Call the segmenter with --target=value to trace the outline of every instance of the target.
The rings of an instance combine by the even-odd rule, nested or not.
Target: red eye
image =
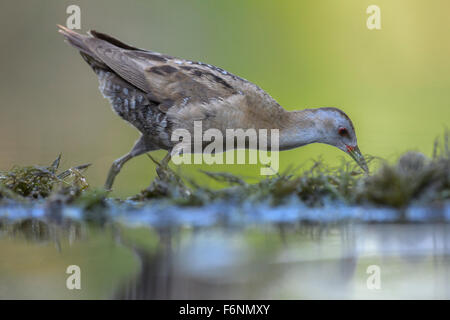
[[[346,128],[342,127],[338,130],[339,135],[344,136],[348,135],[348,130]]]

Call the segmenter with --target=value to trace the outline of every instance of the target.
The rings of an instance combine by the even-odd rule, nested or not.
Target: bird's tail
[[[94,56],[93,52],[91,51],[84,41],[88,38],[88,36],[82,35],[76,32],[61,25],[57,25],[59,29],[58,31],[63,35],[67,43],[68,43],[78,49],[79,51],[91,56]]]
[[[92,35],[82,35],[76,32],[61,25],[57,25],[59,29],[58,31],[64,36],[66,42],[78,49],[81,55],[84,59],[95,71],[99,68],[104,69],[109,69],[95,54],[89,47],[86,42],[87,39],[92,38]]]

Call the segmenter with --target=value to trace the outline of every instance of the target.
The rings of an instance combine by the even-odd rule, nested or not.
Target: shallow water
[[[266,203],[257,204],[248,202],[239,204],[228,201],[221,201],[213,202],[203,206],[178,206],[163,200],[155,200],[147,203],[137,202],[127,200],[119,203],[109,199],[108,206],[102,211],[100,215],[106,214],[115,221],[119,221],[128,225],[146,225],[154,227],[174,227],[178,226],[209,227],[219,224],[230,227],[247,226],[251,224],[294,223],[300,222],[322,223],[330,223],[343,222],[348,220],[355,221],[380,223],[393,222],[413,223],[422,222],[450,222],[450,201],[429,206],[414,205],[401,210],[386,207],[356,206],[349,206],[340,202],[328,202],[325,206],[312,208],[304,205],[301,201],[294,197],[287,204],[272,206]],[[28,218],[48,219],[46,220],[68,218],[81,221],[86,214],[80,207],[72,206],[50,206],[43,202],[36,202],[31,205],[12,203],[0,206],[0,217],[12,221]]]
[[[347,224],[323,229],[317,227],[307,228],[284,235],[285,239],[275,250],[270,242],[280,242],[280,233],[276,230],[260,231],[261,242],[255,247],[245,234],[217,231],[200,232],[187,241],[175,244],[168,252],[164,251],[156,258],[141,254],[143,268],[139,276],[128,283],[117,292],[116,298],[141,299],[169,298],[176,299],[274,299],[308,299],[312,298],[341,299],[363,298],[378,299],[405,298],[450,299],[450,267],[449,252],[450,246],[449,227],[445,225],[384,225]],[[367,285],[368,274],[367,269],[371,265],[380,266],[380,289],[369,289]]]
[[[88,226],[83,221],[87,214],[77,207],[50,208],[40,203],[29,206],[13,204],[0,208],[0,247],[3,252],[0,262],[0,298],[65,298],[170,299],[273,298],[278,299],[341,298],[345,299],[362,298],[378,299],[383,298],[450,298],[450,223],[450,204],[433,207],[411,207],[402,211],[385,208],[348,207],[343,204],[331,203],[321,208],[308,208],[296,202],[277,207],[245,204],[241,206],[230,203],[215,203],[202,207],[178,207],[158,200],[146,205],[130,202],[118,204],[111,201],[106,210],[111,218],[103,228]],[[63,272],[68,264],[80,264],[83,276],[81,291],[67,290],[64,285],[67,275]],[[367,271],[371,265],[379,271],[379,287],[373,288],[367,282],[371,275]],[[34,290],[37,282],[42,290]]]

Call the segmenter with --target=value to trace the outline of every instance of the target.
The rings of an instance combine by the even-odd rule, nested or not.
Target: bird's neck
[[[295,148],[312,143],[317,142],[320,134],[318,131],[319,126],[318,124],[319,118],[318,120],[315,114],[315,109],[304,109],[306,110],[290,111],[285,111],[283,118],[283,123],[280,127],[280,133],[279,150],[286,150]]]

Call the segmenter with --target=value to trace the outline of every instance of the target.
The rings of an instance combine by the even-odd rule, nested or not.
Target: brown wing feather
[[[126,81],[143,91],[148,92],[150,88],[148,87],[142,68],[135,59],[130,58],[130,57],[124,53],[130,50],[120,48],[103,40],[95,38],[88,38],[84,42],[94,54],[99,59]]]
[[[186,60],[176,59],[167,59],[166,62],[150,66],[145,69],[145,74],[148,84],[154,89],[152,93],[159,98],[165,100],[169,107],[184,107],[189,104],[196,103],[206,103],[213,99],[224,99],[230,96],[238,93],[236,89],[222,78],[210,71],[205,69],[198,65],[193,67],[192,62]]]
[[[236,81],[237,77],[230,74],[219,68],[204,64],[175,58],[150,51],[136,49],[106,35],[95,32],[91,32],[94,36],[84,40],[90,50],[99,59],[126,81],[148,94],[149,98],[160,103],[160,110],[165,111],[172,107],[183,107],[192,103],[205,103],[213,99],[223,99],[238,93],[231,81]],[[230,78],[225,79],[224,73]]]
[[[129,45],[124,43],[117,39],[111,36],[94,30],[90,30],[89,33],[91,35],[96,38],[104,40],[118,47],[123,49],[134,50],[143,51],[143,50]]]
[[[77,48],[99,77],[103,94],[110,99],[114,99],[111,104],[121,116],[142,131],[147,133],[156,128],[157,133],[152,135],[159,136],[160,144],[168,146],[168,138],[173,130],[180,128],[193,130],[195,120],[202,120],[203,129],[215,128],[225,133],[227,128],[279,128],[286,121],[281,115],[285,114],[280,106],[271,96],[254,84],[212,65],[180,59],[154,52],[132,47],[108,35],[93,31],[87,36],[79,34],[60,25],[59,30],[70,44]],[[115,83],[124,80],[129,86]],[[140,98],[142,93],[146,95],[149,101]],[[137,91],[129,97],[130,91]],[[156,107],[165,114],[157,112]],[[136,104],[136,98],[140,104]],[[114,75],[110,75],[111,70]]]
[[[257,115],[261,117],[273,120],[273,116],[281,107],[271,96],[254,84],[236,76],[220,68],[207,64],[176,58],[151,51],[136,48],[128,45],[110,36],[92,30],[89,36],[84,36],[60,26],[60,32],[64,34],[67,40],[88,56],[88,60],[94,60],[98,63],[106,65],[124,80],[147,95],[149,99],[157,104],[159,109],[175,118],[179,117],[178,121],[189,121],[193,119],[207,119],[213,121],[214,114],[229,113],[234,120],[252,118]],[[238,112],[241,116],[235,117]]]

